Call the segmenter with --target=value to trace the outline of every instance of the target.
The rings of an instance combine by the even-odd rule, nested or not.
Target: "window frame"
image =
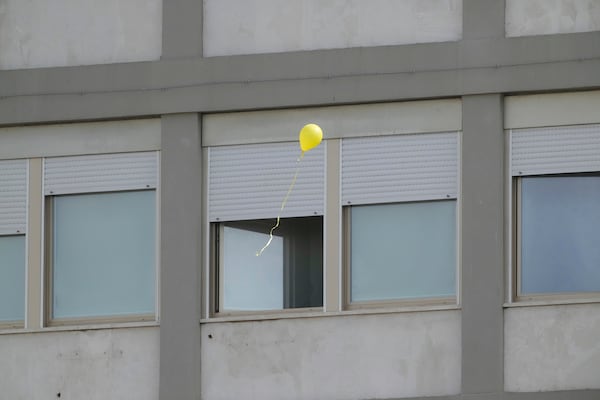
[[[345,310],[381,309],[388,308],[411,307],[419,306],[423,307],[436,306],[458,306],[460,295],[460,249],[459,245],[460,241],[459,234],[459,198],[448,198],[455,202],[455,249],[456,251],[454,264],[455,274],[455,296],[441,296],[397,299],[375,300],[352,301],[351,294],[352,281],[351,260],[351,251],[352,225],[351,210],[354,205],[348,205],[342,206],[343,219],[342,237],[343,235],[343,261],[343,306]],[[412,202],[401,201],[387,204],[403,204]],[[359,206],[380,205],[378,204],[359,205]],[[419,201],[422,202],[429,202],[430,200]],[[434,201],[447,201],[445,200],[432,200]]]
[[[0,163],[5,162],[18,164],[22,162],[24,168],[21,172],[24,174],[22,183],[24,187],[23,198],[23,202],[21,205],[24,209],[24,220],[20,221],[22,226],[10,228],[11,230],[4,230],[0,234],[0,239],[4,237],[22,237],[24,242],[23,265],[22,264],[23,274],[23,285],[22,289],[23,303],[23,318],[16,320],[0,320],[0,329],[21,329],[25,327],[27,315],[27,286],[28,242],[29,238],[28,223],[29,214],[28,205],[29,188],[28,177],[30,169],[28,159],[16,158],[0,159]],[[12,198],[16,193],[12,192]],[[13,202],[12,207],[16,206]]]
[[[296,140],[276,140],[265,143],[227,143],[233,151],[234,158],[249,151],[247,157],[254,157],[251,162],[252,167],[261,166],[273,151],[281,151],[291,163],[281,168],[288,170],[283,179],[285,183],[283,189],[289,190],[290,181],[294,183],[290,197],[286,199],[285,209],[280,209],[282,198],[274,198],[272,207],[267,210],[261,200],[261,210],[257,213],[255,209],[250,215],[240,214],[236,210],[232,213],[231,207],[218,213],[211,208],[211,179],[216,178],[211,173],[211,160],[223,159],[223,154],[213,156],[210,150],[221,146],[205,146],[203,150],[203,196],[204,202],[203,214],[205,238],[203,242],[205,257],[205,266],[202,271],[203,287],[207,295],[202,297],[203,304],[202,313],[205,318],[234,318],[238,317],[252,319],[262,316],[284,315],[303,315],[323,312],[325,305],[325,268],[326,216],[327,198],[326,194],[328,142],[324,139],[319,148],[299,158],[301,151]],[[220,310],[220,306],[223,302],[223,273],[221,264],[223,244],[215,242],[224,236],[218,231],[223,223],[232,222],[253,221],[263,219],[275,219],[278,215],[282,220],[287,218],[322,217],[322,226],[323,252],[322,256],[323,272],[322,282],[323,286],[323,294],[322,307],[285,308],[274,310]],[[310,184],[308,190],[300,185],[303,173],[309,172],[322,174],[322,182]],[[302,201],[294,199],[294,193],[298,194],[299,190],[309,194],[308,206]],[[229,175],[224,179],[240,179],[236,176]],[[307,165],[313,156],[315,165]],[[292,181],[293,176],[299,177],[297,181]],[[256,153],[264,150],[264,154],[257,155]],[[323,191],[316,194],[317,189]],[[249,181],[254,176],[248,176]]]
[[[553,176],[559,177],[594,176],[600,177],[600,171],[595,172],[561,173],[529,175],[511,176],[511,183],[512,195],[511,201],[512,215],[511,220],[513,221],[511,233],[513,249],[511,259],[512,260],[511,299],[518,303],[547,303],[558,302],[562,303],[574,301],[577,302],[583,301],[600,302],[600,291],[590,291],[534,293],[526,294],[522,293],[522,262],[521,258],[522,252],[522,182],[523,178],[531,178]]]
[[[505,270],[506,283],[504,307],[538,306],[549,305],[591,303],[600,303],[600,297],[594,292],[546,293],[542,294],[522,294],[519,279],[521,271],[520,261],[521,247],[520,234],[521,228],[519,215],[521,214],[519,198],[521,190],[519,178],[549,175],[562,175],[600,173],[600,163],[598,159],[582,157],[580,146],[569,146],[572,139],[585,146],[587,152],[597,150],[600,124],[597,113],[584,112],[575,116],[568,111],[548,114],[546,108],[558,106],[557,100],[563,101],[562,95],[550,94],[546,96],[516,96],[507,98],[504,103],[509,109],[505,123],[505,154],[506,190],[505,199],[507,210],[505,214],[506,231]],[[537,151],[535,163],[524,163],[531,160],[523,153],[523,138],[529,135],[542,135],[530,143],[539,144],[541,140],[546,147],[556,150],[553,157],[541,152],[535,147],[526,147],[526,155]],[[587,106],[590,99],[579,98],[580,94],[566,94],[574,97],[570,100]],[[562,140],[562,144],[558,144],[544,137],[544,132]]]
[[[155,200],[155,242],[154,247],[155,259],[153,272],[155,276],[154,293],[154,313],[134,313],[123,315],[92,316],[88,317],[82,316],[75,317],[57,318],[53,316],[53,299],[54,293],[53,289],[54,273],[53,252],[54,228],[53,213],[55,195],[45,195],[43,201],[44,205],[43,226],[43,266],[43,318],[45,327],[58,327],[76,325],[153,322],[158,322],[159,272],[159,240],[160,236],[159,223],[159,185],[157,181],[157,188],[141,190],[154,192]],[[78,195],[112,193],[140,191],[138,190],[121,190],[123,191],[93,192],[79,193],[70,195]]]
[[[358,312],[394,312],[419,309],[453,309],[460,308],[461,300],[461,219],[461,182],[460,165],[462,135],[460,130],[447,130],[443,131],[409,133],[413,135],[423,135],[439,133],[456,133],[458,150],[457,159],[457,179],[456,196],[418,200],[414,201],[444,201],[451,200],[455,202],[455,246],[456,251],[454,263],[455,275],[455,294],[451,296],[428,297],[409,299],[380,300],[359,302],[350,301],[350,292],[351,282],[349,258],[350,247],[349,210],[352,205],[343,205],[341,199],[341,139],[323,139],[326,148],[325,211],[323,215],[323,252],[323,280],[324,290],[323,307],[252,311],[218,310],[222,300],[223,287],[220,278],[222,273],[219,261],[222,257],[222,246],[216,244],[217,231],[222,221],[210,221],[207,197],[209,177],[208,148],[213,146],[204,147],[204,166],[203,183],[205,204],[204,211],[205,230],[207,239],[203,242],[206,250],[205,268],[203,268],[204,291],[208,294],[203,297],[203,321],[232,319],[255,320],[264,318],[315,315],[329,315],[333,313]],[[339,265],[330,265],[328,261],[336,251],[336,246],[339,250]],[[338,219],[330,214],[333,208],[339,215],[339,224],[335,223]],[[326,278],[337,275],[337,280],[333,282]],[[339,296],[339,300],[335,299],[332,307],[331,298]],[[332,230],[337,237],[331,240]],[[362,138],[368,136],[352,136]],[[400,201],[396,203],[412,202]]]
[[[22,236],[25,243],[24,248],[25,251],[23,255],[24,262],[23,267],[24,280],[23,291],[23,300],[24,298],[23,307],[24,305],[23,314],[23,319],[17,320],[0,320],[0,330],[5,329],[20,329],[24,328],[27,316],[26,314],[27,302],[26,296],[27,294],[27,235],[28,236],[26,232],[17,232],[19,233],[4,234],[0,234],[0,239],[4,237],[9,237]]]
[[[201,244],[204,256],[201,274],[203,294],[201,298],[201,323],[233,321],[252,321],[268,319],[313,317],[460,309],[461,303],[461,182],[462,102],[460,98],[320,107],[305,109],[296,108],[207,114],[202,116],[202,160],[203,171],[202,191],[203,195],[202,224],[203,238]],[[214,227],[211,223],[215,216],[211,212],[209,204],[210,192],[210,149],[221,146],[240,145],[262,145],[285,142],[297,142],[297,131],[308,122],[316,123],[323,128],[325,149],[325,204],[323,216],[323,271],[324,291],[323,308],[314,313],[304,309],[297,309],[229,315],[215,312],[215,267],[214,247],[212,240]],[[346,294],[345,240],[344,219],[345,212],[342,201],[342,143],[343,139],[428,134],[432,133],[456,133],[458,138],[457,182],[456,209],[456,295],[448,302],[431,304],[423,301],[382,304],[359,308],[347,307]]]
[[[0,161],[23,160],[27,163],[26,183],[27,189],[26,197],[25,258],[25,308],[24,321],[20,324],[5,325],[0,322],[0,333],[13,331],[42,332],[46,330],[65,330],[98,329],[128,326],[154,326],[160,323],[160,261],[161,222],[160,169],[162,124],[160,117],[149,117],[137,119],[122,119],[111,121],[102,121],[59,123],[9,127],[0,128]],[[151,152],[156,155],[157,164],[156,177],[156,236],[155,255],[156,259],[155,278],[155,318],[150,322],[123,321],[119,320],[71,321],[62,327],[51,326],[47,324],[46,301],[45,230],[44,159],[50,157],[61,157],[132,153]]]
[[[209,223],[210,227],[209,242],[210,249],[209,253],[210,261],[209,268],[211,293],[210,294],[210,317],[222,317],[251,316],[262,315],[295,314],[315,313],[324,311],[324,304],[319,307],[308,307],[286,308],[266,310],[237,310],[221,309],[220,305],[224,303],[224,279],[220,279],[224,274],[224,265],[220,261],[224,259],[223,254],[224,250],[223,233],[226,222],[244,222],[242,221],[217,221]],[[322,260],[323,268],[323,277],[325,273],[325,253],[323,248]],[[325,283],[323,279],[323,304],[324,302]],[[284,264],[284,279],[285,281],[286,268]],[[324,216],[320,216],[323,220],[322,224],[324,225]],[[293,217],[296,218],[304,218],[302,217]],[[314,216],[306,216],[310,218]]]

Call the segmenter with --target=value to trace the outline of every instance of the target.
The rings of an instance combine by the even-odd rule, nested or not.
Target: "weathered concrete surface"
[[[460,310],[376,315],[364,315],[226,323],[210,323],[202,325],[202,355],[201,384],[202,398],[206,400],[225,399],[354,399],[449,395],[460,393],[461,366]]]
[[[548,391],[579,389],[600,389],[600,304],[582,304],[554,306],[515,308],[505,310],[505,390],[519,392]]]
[[[284,7],[280,0],[204,0],[204,56],[267,53],[289,51],[418,43],[453,41],[462,38],[462,0],[287,0]]]
[[[162,0],[52,0],[0,0],[0,69],[8,69],[98,64],[122,62],[157,60],[161,54],[162,22]]]
[[[595,31],[600,30],[600,1],[596,0],[506,0],[506,13],[505,28],[507,37],[582,32]]]
[[[21,400],[54,399],[121,400],[149,400],[158,399],[159,354],[159,328],[155,327],[59,332],[0,335],[0,397],[4,399]]]
[[[136,119],[132,120],[92,122],[64,124],[54,124],[0,128],[0,159],[6,159],[36,157],[51,157],[56,156],[98,154],[155,150],[160,150],[161,142],[161,127],[159,119]]]

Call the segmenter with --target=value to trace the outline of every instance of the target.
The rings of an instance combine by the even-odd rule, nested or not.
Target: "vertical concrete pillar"
[[[193,113],[187,114],[175,114],[162,117],[161,184],[161,287],[160,356],[160,372],[159,391],[161,400],[188,400],[200,398],[200,304],[201,226],[201,167],[202,169],[199,114]]]
[[[505,0],[463,0],[463,39],[466,40],[490,38],[503,38],[505,35]]]
[[[462,238],[461,245],[462,251],[462,394],[493,393],[503,392],[503,353],[504,223],[504,159],[503,100],[501,94],[463,96],[462,180],[462,212],[461,216]]]
[[[203,9],[203,0],[163,0],[162,54],[162,59],[167,59],[193,57],[202,56]]]

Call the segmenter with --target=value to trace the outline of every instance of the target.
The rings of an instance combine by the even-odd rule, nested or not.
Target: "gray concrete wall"
[[[67,0],[57,0],[49,2],[44,0],[1,0],[0,5],[0,69],[16,69],[61,66],[71,66],[125,62],[157,60],[161,54],[162,0],[107,0],[99,2],[92,0],[73,1]]]
[[[449,395],[460,393],[461,356],[460,351],[460,310],[376,315],[361,315],[267,321],[209,323],[202,325],[202,398],[207,400],[220,399],[347,399],[390,398]]]
[[[506,0],[506,36],[511,37],[581,32],[594,31],[600,30],[600,3],[595,0]]]
[[[540,307],[532,307],[512,308],[505,310],[505,387],[507,391],[520,392],[551,391],[579,389],[600,389],[600,316],[600,304],[572,304]]]
[[[1,398],[10,399],[79,399],[102,400],[109,398],[124,400],[128,399],[151,400],[158,399],[159,354],[159,327],[154,327],[68,331],[4,334],[0,335],[0,386],[2,390]]]
[[[205,21],[204,26],[204,57],[244,54],[251,54],[324,49],[454,41],[460,39],[462,28],[462,0],[336,0],[324,2],[319,0],[289,0],[283,8],[277,0],[204,0]]]

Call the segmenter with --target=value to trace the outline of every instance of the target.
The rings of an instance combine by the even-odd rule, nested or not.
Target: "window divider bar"
[[[326,147],[325,208],[324,223],[324,312],[337,312],[342,310],[342,291],[341,238],[342,229],[341,212],[341,139],[327,140]]]
[[[25,329],[38,329],[42,327],[43,314],[42,311],[43,306],[42,297],[43,282],[42,275],[42,252],[43,210],[42,180],[43,174],[43,158],[34,158],[29,160],[28,173],[27,233],[26,237],[27,247],[26,292],[26,308]]]

